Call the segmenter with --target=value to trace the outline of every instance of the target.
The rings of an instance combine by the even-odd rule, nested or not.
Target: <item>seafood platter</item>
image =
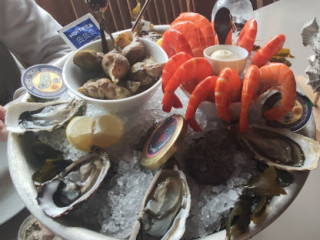
[[[279,217],[296,197],[306,181],[309,171],[316,168],[320,155],[320,145],[315,139],[315,127],[311,114],[300,128],[292,128],[292,124],[301,118],[304,109],[297,100],[299,95],[306,102],[301,93],[297,93],[295,79],[290,67],[282,63],[269,63],[270,58],[285,45],[285,36],[280,33],[256,51],[252,51],[258,27],[254,19],[248,20],[237,39],[227,38],[226,43],[244,48],[249,54],[245,71],[239,74],[237,70],[226,67],[215,77],[210,63],[202,54],[207,47],[220,44],[215,34],[213,24],[200,14],[188,12],[182,14],[169,26],[160,26],[162,31],[156,47],[164,49],[168,56],[168,61],[162,65],[162,72],[157,78],[162,82],[151,98],[130,112],[112,112],[91,103],[68,91],[57,100],[43,101],[28,95],[8,105],[6,124],[10,133],[8,142],[9,168],[15,186],[31,213],[53,232],[65,239],[214,239],[247,239],[255,235]],[[123,90],[122,77],[112,77],[109,70],[96,70],[109,85],[120,84],[109,91],[120,92],[132,93],[132,89]],[[106,57],[94,52],[84,62],[87,67],[93,57],[103,62]],[[100,88],[104,83],[89,87],[84,91],[103,94]],[[211,105],[216,114],[211,115],[202,110],[201,104]],[[125,37],[118,42],[128,44],[136,42],[135,33],[133,39]],[[276,93],[281,97],[273,104],[268,104]],[[125,47],[111,51],[120,53]],[[231,52],[222,52],[223,57]]]

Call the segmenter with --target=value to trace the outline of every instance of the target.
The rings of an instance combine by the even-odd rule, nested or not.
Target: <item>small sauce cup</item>
[[[239,75],[244,71],[246,64],[246,63],[248,56],[248,51],[245,49],[241,47],[233,45],[212,45],[214,46],[207,47],[204,51],[204,56],[209,62],[211,64],[214,75],[219,75],[220,71],[225,68],[228,67],[237,70]],[[238,56],[235,58],[233,57],[229,59],[230,58],[217,58],[210,56],[215,52],[219,50],[227,50]]]

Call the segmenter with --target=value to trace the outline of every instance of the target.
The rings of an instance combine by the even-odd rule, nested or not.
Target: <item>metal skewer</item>
[[[137,18],[131,29],[131,32],[134,32],[137,26],[141,19],[141,18],[143,15],[148,5],[151,1],[152,0],[147,0],[140,11],[138,16],[137,17]]]

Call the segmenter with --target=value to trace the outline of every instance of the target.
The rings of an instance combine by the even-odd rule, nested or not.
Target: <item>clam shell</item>
[[[12,102],[5,107],[7,112],[5,121],[7,129],[10,132],[20,134],[27,132],[51,131],[60,127],[70,120],[74,115],[78,113],[83,106],[85,101],[73,99],[71,100],[62,100],[46,102]]]
[[[295,133],[288,129],[282,128],[272,128],[264,126],[251,125],[247,131],[239,137],[246,146],[248,150],[252,152],[257,160],[263,161],[269,165],[281,169],[289,171],[300,171],[311,170],[317,168],[317,165],[320,158],[320,143],[317,141],[305,136]],[[288,159],[293,158],[287,163],[281,163],[279,160],[281,159],[271,159],[272,153],[269,152],[273,152],[281,154],[288,154]],[[259,137],[255,138],[255,134],[260,130],[266,131],[266,133],[270,133],[268,138]],[[292,143],[297,147],[296,151],[299,151],[299,154],[294,154],[291,148],[291,144],[284,145],[283,139],[288,139],[288,142]],[[261,138],[265,142],[259,142]],[[293,165],[290,164],[293,162],[297,163]],[[266,148],[264,153],[262,148]],[[282,142],[279,141],[282,139]]]

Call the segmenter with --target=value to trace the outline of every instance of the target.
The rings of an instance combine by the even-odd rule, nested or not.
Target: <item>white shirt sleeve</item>
[[[57,32],[61,27],[55,19],[44,10],[36,4],[35,0],[0,0],[0,42],[7,47],[7,49],[23,60],[25,62],[30,65],[42,63],[48,63],[60,58],[70,52],[71,50]]]

